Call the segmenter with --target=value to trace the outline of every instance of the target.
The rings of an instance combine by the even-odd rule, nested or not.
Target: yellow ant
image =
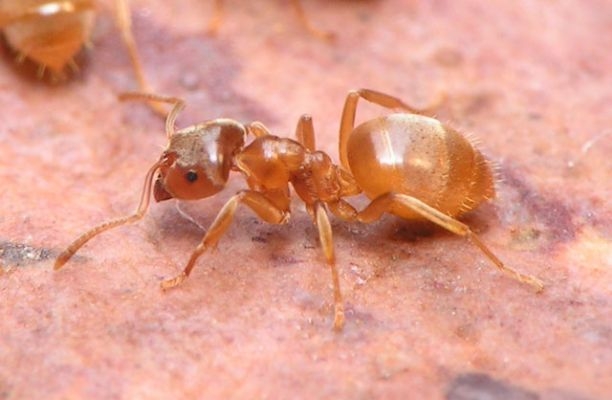
[[[299,120],[296,131],[297,140],[272,135],[262,123],[255,122],[245,125],[232,119],[215,119],[175,131],[174,123],[185,102],[177,98],[135,93],[125,94],[123,98],[170,103],[173,107],[166,120],[167,147],[147,172],[139,206],[134,214],[105,222],[84,233],[65,249],[56,259],[55,270],[59,269],[90,239],[109,229],[139,220],[147,213],[151,191],[157,202],[169,199],[195,200],[209,197],[223,191],[231,171],[239,171],[245,178],[248,189],[239,191],[226,202],[194,251],[181,274],[160,283],[163,289],[175,287],[188,278],[201,254],[215,246],[231,224],[238,205],[243,204],[252,209],[260,219],[273,224],[285,224],[290,216],[290,184],[304,203],[317,228],[324,255],[332,276],[334,303],[334,329],[341,330],[344,324],[344,307],[335,260],[332,231],[327,212],[347,221],[374,222],[386,212],[407,220],[428,220],[473,242],[496,267],[518,281],[528,284],[541,291],[544,285],[538,278],[521,273],[503,264],[469,227],[454,218],[472,210],[495,195],[493,175],[488,161],[464,136],[392,96],[371,90],[362,89],[348,93],[341,119],[339,146],[341,166],[334,164],[326,152],[316,151],[313,124],[310,115],[303,115]],[[408,111],[375,118],[354,127],[357,105],[360,98],[389,109],[403,109]],[[363,210],[359,211],[344,199],[363,192],[372,200]],[[244,143],[249,133],[255,137],[249,144]]]

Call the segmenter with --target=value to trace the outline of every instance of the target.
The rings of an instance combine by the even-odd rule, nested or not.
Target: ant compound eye
[[[198,175],[197,173],[193,171],[190,171],[185,174],[185,176],[186,180],[190,182],[194,182],[198,179]]]

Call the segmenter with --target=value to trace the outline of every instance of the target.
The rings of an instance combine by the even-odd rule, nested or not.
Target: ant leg
[[[539,279],[533,276],[521,273],[505,265],[494,254],[478,237],[468,226],[419,200],[411,196],[401,194],[389,193],[380,196],[375,199],[363,210],[358,215],[357,219],[361,222],[368,223],[379,219],[384,212],[388,212],[400,216],[410,213],[415,213],[440,226],[455,234],[466,237],[482,251],[486,257],[490,259],[497,268],[520,282],[528,284],[535,288],[538,292],[544,289],[544,283]]]
[[[281,224],[286,223],[290,215],[289,209],[281,209],[263,194],[263,193],[251,190],[244,190],[231,197],[222,208],[204,236],[201,242],[193,252],[185,268],[180,274],[173,278],[165,280],[160,284],[163,290],[172,288],[182,283],[190,274],[193,269],[198,258],[207,250],[212,247],[215,247],[219,240],[228,229],[234,217],[237,208],[240,203],[243,203],[253,210],[261,219],[269,223],[276,224]]]
[[[140,202],[136,212],[129,216],[119,218],[105,222],[91,229],[80,236],[69,245],[56,259],[54,266],[55,271],[59,269],[85,244],[94,237],[103,232],[119,226],[135,222],[141,219],[147,211],[150,201],[151,188],[154,175],[161,162],[156,162],[149,170],[145,178],[145,181],[141,196]]]
[[[333,202],[327,202],[326,204],[331,212],[336,216],[341,219],[347,221],[353,221],[357,220],[358,214],[357,210],[349,203],[341,198],[340,200]]]
[[[143,67],[137,49],[136,43],[133,34],[131,23],[131,12],[127,0],[115,0],[116,14],[116,19],[118,27],[122,35],[123,42],[125,43],[138,83],[141,92],[154,92],[146,79]],[[168,112],[165,108],[158,104],[150,101],[148,104],[153,111],[162,116],[166,116]]]
[[[254,121],[247,125],[247,132],[252,134],[253,136],[258,137],[266,136],[271,135],[271,134],[267,127],[262,123],[258,121]]]
[[[300,21],[306,30],[312,35],[320,39],[325,41],[330,42],[336,38],[336,35],[331,32],[324,31],[316,27],[311,23],[309,18],[308,18],[300,0],[291,0],[291,1]]]
[[[384,93],[368,89],[349,90],[342,113],[339,138],[339,153],[342,167],[350,171],[348,163],[347,150],[348,139],[354,128],[357,105],[360,98],[388,109],[402,109],[412,114],[430,115],[434,109],[438,107],[442,101],[444,97],[443,95],[430,106],[422,109],[418,109],[407,104],[398,98]]]
[[[185,102],[181,99],[176,97],[156,95],[157,94],[134,92],[125,92],[118,95],[119,101],[134,100],[154,102],[162,102],[172,104],[172,108],[166,117],[165,128],[168,140],[175,132],[175,122],[179,112],[185,107]]]
[[[311,115],[305,114],[300,117],[296,129],[296,137],[299,142],[307,149],[311,152],[314,152],[316,149],[314,130],[313,123]]]
[[[207,30],[208,34],[212,35],[216,35],[218,32],[223,19],[224,10],[223,6],[224,4],[224,0],[215,0],[213,8],[213,15],[209,21]]]
[[[338,273],[335,260],[332,231],[327,212],[321,203],[317,203],[315,207],[314,214],[315,223],[318,229],[320,242],[326,259],[331,271],[334,297],[334,330],[339,331],[343,328],[345,319],[344,310],[344,306],[342,298]]]

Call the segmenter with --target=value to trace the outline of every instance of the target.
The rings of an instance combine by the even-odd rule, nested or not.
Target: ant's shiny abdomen
[[[373,199],[383,194],[392,192],[412,196],[434,207],[448,215],[457,216],[473,209],[481,203],[495,195],[493,174],[482,153],[464,136],[433,118],[416,114],[398,113],[370,120],[356,127],[349,138],[347,145],[348,162],[351,172],[368,197]],[[394,214],[407,219],[424,219],[418,213],[397,210]]]

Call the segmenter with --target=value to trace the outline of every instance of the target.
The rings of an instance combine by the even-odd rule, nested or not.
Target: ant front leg
[[[346,170],[350,170],[347,155],[347,148],[349,137],[354,129],[357,105],[360,98],[388,109],[401,109],[413,114],[430,115],[434,109],[438,107],[444,96],[437,100],[430,106],[426,108],[420,109],[408,105],[398,98],[384,93],[368,89],[359,89],[350,91],[347,96],[342,113],[339,137],[339,152],[341,164]]]
[[[505,265],[478,237],[468,226],[432,207],[414,197],[406,195],[393,193],[387,193],[376,198],[363,210],[358,214],[357,219],[361,222],[368,223],[379,219],[384,212],[388,212],[399,216],[408,214],[415,213],[459,236],[466,237],[482,251],[489,260],[500,270],[515,279],[523,283],[529,284],[539,292],[543,290],[544,286],[543,282],[539,279],[533,276],[521,273]]]
[[[243,203],[249,207],[263,220],[269,223],[276,224],[281,224],[286,223],[290,215],[289,209],[283,209],[279,207],[262,193],[251,190],[246,190],[238,193],[230,198],[223,207],[207,231],[201,242],[193,252],[186,266],[182,272],[175,277],[162,282],[161,286],[164,290],[172,288],[182,283],[190,274],[193,269],[198,258],[208,249],[216,246],[219,240],[228,229],[234,217],[237,208],[240,203]]]

